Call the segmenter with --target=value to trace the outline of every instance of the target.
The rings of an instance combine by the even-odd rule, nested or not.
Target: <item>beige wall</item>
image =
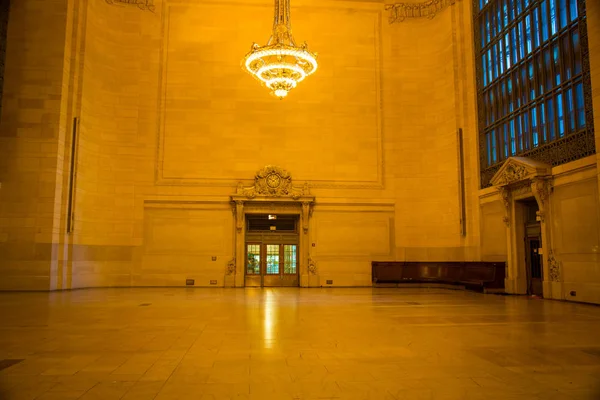
[[[507,254],[506,227],[503,221],[504,213],[504,207],[501,202],[496,200],[491,202],[482,202],[480,209],[481,227],[481,256],[483,261],[506,261]]]
[[[57,266],[57,247],[62,201],[62,152],[64,145],[66,111],[63,95],[68,86],[69,64],[67,49],[69,42],[67,38],[70,25],[66,22],[72,15],[65,2],[60,0],[12,2],[8,30],[3,102],[0,131],[0,240],[0,289],[18,288],[36,290],[46,290],[51,287],[52,276]]]
[[[234,219],[228,200],[239,181],[250,186],[255,172],[269,163],[289,169],[297,186],[308,182],[317,200],[310,226],[310,256],[317,264],[321,283],[332,279],[334,286],[369,286],[371,260],[503,260],[507,246],[495,239],[502,233],[501,206],[479,192],[471,1],[458,2],[431,19],[390,24],[382,4],[367,1],[309,0],[293,4],[294,37],[319,53],[320,70],[303,82],[283,101],[275,100],[239,67],[252,42],[265,43],[271,31],[272,1],[241,2],[235,7],[212,1],[155,1],[155,12],[95,0],[21,1],[11,12],[0,147],[0,251],[0,289],[183,285],[186,278],[196,279],[197,286],[224,285],[225,267],[234,256]],[[73,234],[64,235],[67,177],[70,119],[80,117]],[[466,236],[460,234],[457,129],[464,132]],[[48,15],[37,37],[20,28],[38,24],[37,15]],[[590,27],[590,47],[598,46],[600,35]],[[599,13],[590,4],[590,26]],[[595,268],[588,248],[586,268]],[[592,196],[579,199],[589,209]],[[25,12],[32,7],[45,11],[37,14]],[[587,182],[586,191],[599,190]],[[25,49],[37,49],[25,58]],[[559,195],[570,197],[566,188]]]
[[[552,229],[553,248],[557,258],[562,264],[563,270],[564,292],[564,298],[571,300],[600,303],[600,202],[598,196],[597,169],[593,164],[586,168],[581,168],[569,174],[556,174],[552,205],[553,224]]]
[[[134,258],[139,252],[135,246],[141,246],[141,229],[136,229],[143,217],[140,201],[136,212],[135,201],[136,186],[145,169],[140,154],[146,147],[139,141],[138,128],[140,72],[145,57],[139,30],[145,14],[127,7],[110,7],[106,2],[88,1],[84,33],[85,53],[81,78],[82,84],[75,198],[72,269],[72,287],[104,286],[108,285],[125,286],[131,285]]]
[[[142,261],[134,272],[132,284],[147,286],[182,286],[187,278],[194,279],[197,286],[208,286],[215,280],[217,286],[224,286],[224,272],[228,262],[232,259],[234,241],[233,216],[230,208],[226,205],[198,205],[178,208],[170,207],[165,208],[149,205],[145,211],[145,232]]]

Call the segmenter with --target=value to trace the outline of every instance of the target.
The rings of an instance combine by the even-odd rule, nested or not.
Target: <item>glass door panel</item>
[[[266,245],[266,275],[278,275],[280,272],[280,245]]]
[[[284,274],[297,274],[297,245],[283,245],[284,249]]]
[[[246,244],[245,286],[250,287],[259,287],[298,286],[299,281],[298,270],[298,244],[264,243],[250,242]]]
[[[261,257],[261,244],[247,244],[247,256],[246,273],[249,275],[260,275]]]

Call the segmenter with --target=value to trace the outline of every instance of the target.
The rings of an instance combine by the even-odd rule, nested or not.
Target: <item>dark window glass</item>
[[[569,133],[574,131],[575,129],[575,108],[573,100],[573,93],[571,88],[569,88],[566,93],[566,107],[567,113],[568,127]]]
[[[541,26],[542,30],[542,43],[548,40],[548,29],[549,25],[548,22],[547,5],[546,0],[545,0],[541,2],[540,7],[542,18],[542,22]]]
[[[577,8],[578,8],[577,0],[570,0],[570,21],[575,21],[578,17],[578,12]]]
[[[563,98],[562,94],[559,93],[556,98],[557,115],[558,123],[558,133],[561,138],[564,137],[565,132],[564,117]]]
[[[586,123],[585,117],[584,106],[584,102],[583,85],[580,83],[576,85],[577,110],[578,126],[578,128],[584,128]]]

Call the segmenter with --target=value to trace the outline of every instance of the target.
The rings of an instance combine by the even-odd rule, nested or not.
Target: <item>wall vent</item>
[[[326,280],[326,284],[328,285],[332,285],[333,284],[333,280]]]
[[[195,285],[195,280],[193,279],[186,279],[186,286],[191,286]]]

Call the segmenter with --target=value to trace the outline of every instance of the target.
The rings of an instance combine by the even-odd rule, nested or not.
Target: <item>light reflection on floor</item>
[[[99,289],[57,293],[0,293],[0,367],[12,364],[1,360],[24,360],[0,371],[0,399],[323,399],[600,399],[600,307],[519,297],[484,295],[459,291],[406,289],[274,289]]]

